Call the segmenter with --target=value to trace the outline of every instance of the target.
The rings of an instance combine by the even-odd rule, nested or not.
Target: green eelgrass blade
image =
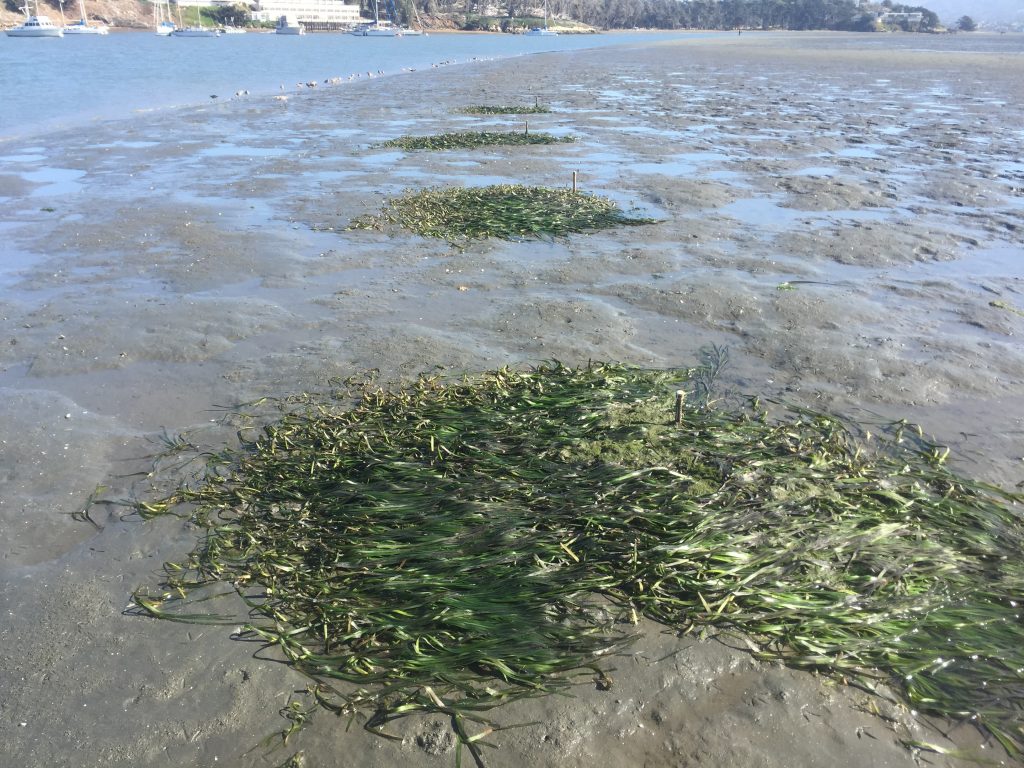
[[[166,566],[172,602],[140,593],[135,600],[150,616],[225,624],[227,617],[173,611],[205,598],[204,586],[227,581],[248,607],[250,633],[276,646],[295,667],[316,681],[318,702],[341,713],[369,709],[394,716],[435,710],[460,718],[518,698],[562,691],[631,639],[615,619],[643,615],[685,631],[705,625],[737,630],[755,642],[758,656],[859,681],[890,683],[921,711],[977,721],[1014,755],[1024,744],[1018,716],[1024,706],[1024,633],[1018,603],[1024,593],[1022,496],[953,474],[934,445],[858,438],[855,428],[829,416],[795,408],[772,417],[761,409],[687,408],[675,424],[672,395],[687,380],[700,397],[710,371],[648,371],[601,363],[574,370],[553,362],[524,373],[505,369],[456,381],[430,376],[391,392],[367,382],[327,397],[294,397],[252,441],[216,456],[209,479],[147,508],[174,513],[183,505],[208,534],[186,563]],[[461,744],[478,760],[477,738],[452,719]]]

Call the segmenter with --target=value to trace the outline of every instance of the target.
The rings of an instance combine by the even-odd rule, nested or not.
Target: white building
[[[302,24],[313,23],[336,25],[355,25],[360,23],[359,5],[345,3],[340,0],[258,0],[251,15],[252,20],[262,22],[275,21],[282,16],[293,18]]]
[[[887,12],[879,15],[877,20],[883,23],[896,23],[900,22],[915,23],[920,23],[923,19],[923,14],[919,12]]]

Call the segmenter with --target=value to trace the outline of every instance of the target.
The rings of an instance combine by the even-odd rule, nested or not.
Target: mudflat
[[[233,440],[230,407],[256,398],[324,388],[330,379],[373,368],[393,382],[436,368],[471,371],[557,359],[572,365],[596,358],[653,367],[690,366],[705,345],[728,347],[730,363],[719,380],[723,395],[749,394],[842,413],[869,423],[907,416],[945,444],[958,471],[1009,487],[1020,481],[1024,426],[1024,163],[1024,58],[1005,42],[969,51],[931,35],[749,34],[536,56],[319,87],[274,98],[243,98],[174,112],[41,137],[36,147],[4,146],[0,353],[0,739],[7,764],[22,766],[276,766],[301,749],[309,766],[453,765],[454,738],[442,718],[411,718],[391,725],[398,740],[385,740],[324,712],[277,750],[260,742],[288,725],[279,715],[306,680],[222,628],[171,624],[124,613],[134,588],[158,583],[161,564],[191,551],[198,532],[175,518],[142,523],[118,503],[93,506],[95,526],[71,518],[101,486],[104,499],[146,498],[154,456],[180,435],[212,446]],[[487,765],[911,766],[924,754],[932,764],[958,764],[958,758],[908,743],[962,751],[1014,764],[968,725],[923,719],[900,704],[831,680],[755,661],[739,637],[679,637],[647,624],[642,639],[617,661],[611,690],[581,684],[575,696],[526,701],[492,713],[501,724],[534,723],[492,735]],[[659,221],[655,224],[549,241],[445,243],[394,231],[346,231],[346,225],[407,188],[453,184],[519,183],[567,187],[576,171],[579,186]],[[535,103],[552,112],[528,117],[531,129],[577,138],[573,144],[430,153],[376,149],[374,144],[400,135],[525,128],[522,117],[464,115],[464,105]]]

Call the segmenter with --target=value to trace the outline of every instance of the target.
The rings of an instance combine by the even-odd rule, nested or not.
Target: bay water
[[[338,33],[291,36],[251,32],[214,38],[165,38],[147,30],[59,39],[32,39],[0,37],[0,140],[24,139],[47,131],[86,125],[91,121],[126,118],[141,111],[158,110],[232,97],[237,93],[294,92],[300,83],[317,82],[336,77],[389,75],[407,70],[540,53],[694,37],[711,33],[671,33],[532,36],[497,34],[440,34],[395,38],[364,38]]]

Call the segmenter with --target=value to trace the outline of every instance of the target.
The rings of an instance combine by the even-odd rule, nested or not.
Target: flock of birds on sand
[[[338,76],[322,80],[322,85],[337,85],[363,78],[363,73],[354,73],[345,78]],[[313,80],[295,83],[298,90],[304,89],[315,88],[319,85],[318,81]],[[368,71],[364,74],[366,78],[381,77],[385,75],[384,70],[377,70],[376,72]],[[436,68],[457,63],[455,59],[430,64],[432,68]],[[241,98],[250,94],[248,90],[238,90],[233,94],[233,98]],[[281,101],[287,101],[288,95],[278,95],[274,98]],[[416,68],[408,67],[403,67],[401,72],[415,72]],[[468,60],[474,62],[486,60],[474,56]],[[219,95],[211,94],[210,99],[218,99]],[[284,91],[287,87],[282,83],[279,90]]]

